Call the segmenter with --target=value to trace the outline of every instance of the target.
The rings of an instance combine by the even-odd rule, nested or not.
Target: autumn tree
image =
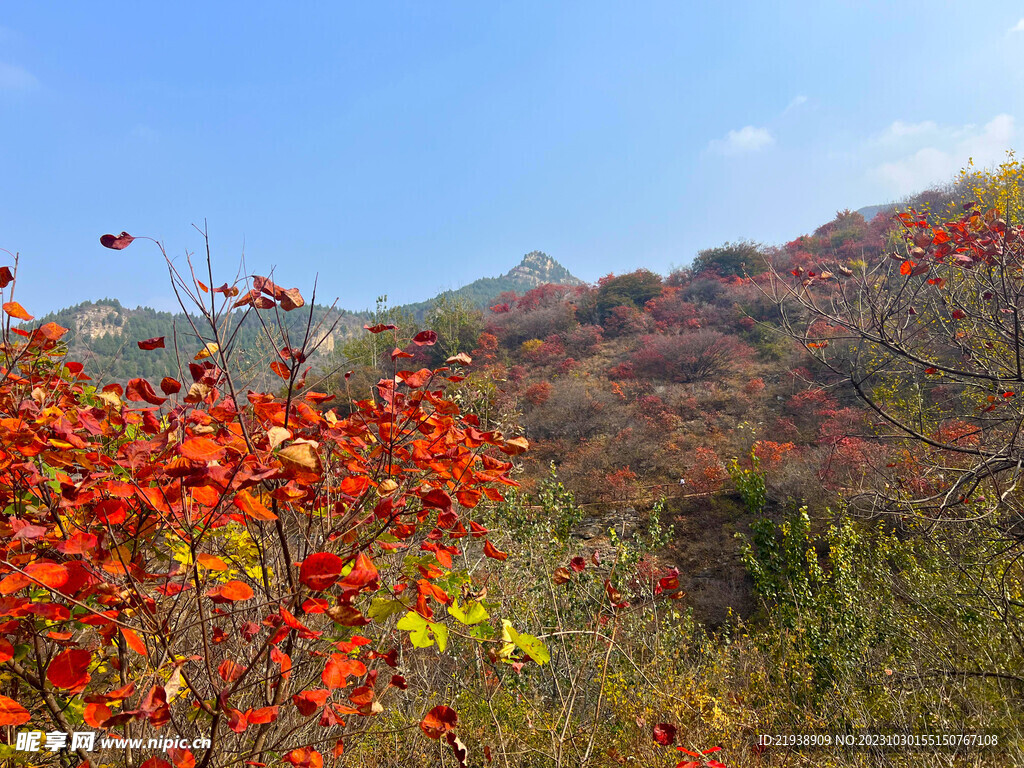
[[[871,413],[876,436],[889,443],[886,458],[871,467],[876,479],[871,487],[852,494],[853,509],[894,514],[944,538],[957,569],[962,569],[982,610],[999,610],[1020,651],[1024,649],[1019,629],[1023,605],[1017,597],[1024,582],[1019,563],[1024,554],[1024,492],[1020,486],[1024,455],[1024,227],[1006,221],[1001,211],[967,202],[958,217],[938,224],[913,211],[897,214],[902,234],[899,248],[875,265],[824,262],[816,269],[795,268],[791,275],[775,277],[774,290],[784,316],[784,328],[828,371],[849,387]]]
[[[464,557],[502,559],[476,509],[515,485],[510,458],[526,449],[526,440],[484,430],[444,394],[471,359],[460,353],[437,369],[404,370],[400,330],[388,322],[367,327],[369,335],[388,342],[391,373],[341,415],[329,407],[337,395],[307,388],[308,360],[324,333],[310,319],[298,335],[285,332],[279,318],[307,306],[300,292],[257,275],[215,288],[209,259],[202,277],[191,267],[184,276],[167,261],[180,300],[193,303],[194,343],[156,337],[137,341],[140,349],[177,348],[181,372],[154,385],[141,378],[96,389],[81,364],[65,359],[64,329],[51,322],[26,331],[31,315],[13,299],[16,268],[0,267],[4,316],[0,354],[0,635],[0,724],[48,732],[99,731],[101,737],[211,739],[209,749],[171,749],[166,756],[177,768],[273,763],[316,768],[367,732],[381,713],[401,707],[410,655],[463,646],[486,647],[497,664],[544,663],[544,645],[506,622],[496,630],[473,585]],[[233,371],[236,327],[252,316],[278,341],[269,368],[280,384],[279,394],[239,390]],[[414,715],[425,738],[446,740],[459,764],[466,765],[466,748],[456,735],[458,714],[444,703]],[[167,767],[164,759],[136,746],[105,755],[98,741],[93,751],[78,747],[77,761]],[[38,764],[69,764],[66,751],[33,755]],[[104,235],[103,245],[121,251],[136,237]],[[422,331],[409,340],[417,348],[436,344],[434,331]]]
[[[716,247],[701,250],[694,260],[692,268],[693,275],[708,272],[724,277],[762,274],[768,267],[763,247],[759,244],[751,241],[744,240],[735,242],[728,242]]]

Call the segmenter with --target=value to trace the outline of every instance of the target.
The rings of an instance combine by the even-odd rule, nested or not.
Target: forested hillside
[[[464,296],[441,295],[417,320],[407,308],[378,307],[362,316],[307,306],[301,291],[261,278],[213,289],[172,270],[175,287],[200,299],[185,317],[125,309],[113,299],[82,305],[42,321],[8,300],[0,382],[0,499],[4,507],[0,589],[0,724],[62,733],[89,728],[108,738],[187,736],[191,743],[156,754],[142,745],[40,752],[34,765],[129,764],[147,768],[250,765],[501,766],[990,766],[1024,761],[1022,598],[1024,347],[1024,165],[1011,160],[993,172],[966,174],[945,189],[927,191],[870,220],[850,210],[777,248],[741,240],[699,252],[690,267],[663,276],[646,270],[606,276],[595,285],[542,283],[500,294],[482,311]],[[117,360],[98,376],[74,357],[94,349]],[[140,248],[124,233],[101,238],[109,248]],[[878,737],[852,749],[821,739]],[[8,737],[0,759],[24,762]],[[2,266],[0,291],[17,278]]]

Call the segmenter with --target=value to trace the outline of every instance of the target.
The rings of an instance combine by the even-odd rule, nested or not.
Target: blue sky
[[[509,270],[528,250],[544,250],[586,281],[643,267],[662,272],[689,263],[699,249],[742,238],[778,244],[812,229],[843,209],[886,201],[952,176],[969,158],[991,165],[1020,139],[1024,117],[1024,5],[989,1],[980,12],[963,3],[825,2],[688,3],[678,2],[418,2],[382,3],[4,3],[0,16],[0,246],[22,253],[18,298],[35,314],[104,295],[169,310],[173,304],[159,253],[143,241],[118,254],[98,245],[104,231],[155,236],[175,258],[203,247],[191,224],[208,220],[218,276],[231,280],[244,251],[250,272],[265,273],[273,264],[280,282],[308,290],[318,272],[321,297],[358,310],[386,292],[393,304],[424,299],[443,289]]]

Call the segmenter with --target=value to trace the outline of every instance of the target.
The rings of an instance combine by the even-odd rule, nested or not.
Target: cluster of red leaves
[[[460,378],[446,368],[402,372],[377,384],[376,397],[356,402],[347,418],[322,409],[331,395],[291,388],[285,398],[257,391],[236,396],[210,345],[188,366],[189,380],[163,379],[158,392],[143,378],[95,389],[79,363],[65,362],[60,341],[66,330],[50,323],[31,332],[9,327],[0,350],[0,663],[15,682],[0,697],[0,725],[31,724],[45,730],[73,730],[63,713],[70,697],[83,699],[85,724],[97,729],[159,730],[173,720],[179,736],[189,729],[253,764],[268,750],[294,765],[323,765],[314,743],[296,743],[294,721],[317,716],[327,739],[340,732],[344,717],[369,717],[384,711],[380,701],[389,689],[407,687],[401,675],[379,672],[396,665],[401,637],[372,629],[366,606],[378,595],[432,618],[431,602],[448,602],[443,579],[465,536],[487,537],[470,515],[483,500],[502,500],[500,486],[514,486],[507,457],[526,450],[526,441],[483,430],[443,394],[443,386]],[[262,278],[234,306],[302,307],[302,296]],[[242,533],[257,553],[253,562],[211,549],[226,526]],[[454,714],[434,710],[420,726],[433,739],[446,734],[458,754]],[[171,757],[178,768],[196,764],[190,751],[176,750]],[[124,233],[103,244],[124,249],[133,239]],[[415,343],[433,344],[437,336],[425,331]],[[185,563],[167,556],[170,551],[188,551]],[[484,554],[504,560],[488,540]],[[8,315],[23,318],[23,309],[5,306]],[[291,709],[288,728],[274,726]],[[160,340],[146,340],[142,348],[158,348]],[[238,288],[214,289],[236,297]]]
[[[707,756],[722,751],[722,748],[717,746],[702,750],[698,752],[679,745],[675,749],[697,760],[684,760],[677,763],[676,768],[727,768],[726,765]],[[652,730],[652,737],[655,743],[661,746],[670,746],[675,743],[677,735],[677,729],[674,725],[667,723],[657,723]]]

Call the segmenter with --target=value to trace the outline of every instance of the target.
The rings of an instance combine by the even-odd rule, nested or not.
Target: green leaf
[[[489,618],[489,614],[481,603],[477,601],[472,601],[466,605],[468,610],[459,606],[455,601],[448,608],[448,613],[463,624],[471,626],[477,624]]]
[[[450,631],[445,626],[438,623],[428,621],[417,613],[409,611],[396,625],[398,629],[410,631],[410,640],[415,647],[424,648],[432,646],[436,640],[439,650],[443,652],[446,648]]]
[[[398,629],[410,631],[410,640],[415,647],[421,648],[433,646],[434,642],[430,637],[428,631],[428,622],[421,616],[414,612],[408,612],[396,625]]]
[[[492,639],[495,635],[495,629],[489,624],[479,624],[472,627],[470,631],[470,636],[476,640],[483,641]]]
[[[382,621],[404,610],[405,606],[401,602],[394,600],[389,600],[382,598],[375,598],[372,602],[367,614],[370,619],[378,621]]]
[[[537,637],[524,633],[518,633],[508,620],[502,620],[503,630],[503,639],[507,643],[500,655],[507,658],[513,650],[510,646],[515,646],[532,658],[538,665],[542,665],[550,661],[550,655],[544,644]]]
[[[427,624],[436,639],[438,647],[441,652],[445,651],[447,645],[449,632],[448,628],[440,624],[431,622]]]

